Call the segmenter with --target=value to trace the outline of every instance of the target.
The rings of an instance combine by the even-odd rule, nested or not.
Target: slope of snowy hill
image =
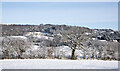
[[[96,60],[65,60],[51,59],[23,59],[25,60],[19,59],[15,59],[17,60],[11,59],[9,60],[7,59],[3,60],[1,60],[0,63],[2,63],[2,69],[118,69],[118,61],[110,61]]]

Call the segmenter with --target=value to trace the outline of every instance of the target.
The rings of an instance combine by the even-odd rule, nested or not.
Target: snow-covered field
[[[0,63],[2,63],[2,69],[118,69],[118,61],[110,61],[96,60],[65,60],[51,59],[21,59],[13,60],[15,59],[12,59],[8,60],[0,60]]]

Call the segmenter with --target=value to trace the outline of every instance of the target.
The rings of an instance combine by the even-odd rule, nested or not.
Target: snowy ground
[[[64,60],[50,59],[22,59],[24,60],[20,59],[16,60],[12,59],[13,60],[1,60],[0,63],[2,63],[2,69],[118,69],[118,61],[109,61],[95,60]]]

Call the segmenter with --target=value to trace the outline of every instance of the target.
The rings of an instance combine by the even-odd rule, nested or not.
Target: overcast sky
[[[32,24],[42,24],[40,23],[47,24],[45,23],[52,24],[62,24],[76,26],[82,26],[91,28],[108,29],[112,29],[117,30],[118,28],[118,3],[116,2],[3,2],[2,7],[2,22],[5,23],[22,23],[27,24],[25,23]]]

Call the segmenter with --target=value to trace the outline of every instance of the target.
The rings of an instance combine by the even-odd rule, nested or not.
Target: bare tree
[[[76,59],[75,54],[76,49],[80,49],[79,50],[81,49],[85,51],[85,47],[84,49],[83,44],[82,42],[86,39],[82,36],[84,36],[83,33],[77,31],[76,34],[73,30],[72,33],[67,32],[67,36],[66,34],[63,34],[63,36],[62,40],[63,40],[65,45],[69,46],[72,50],[71,56],[72,54],[71,59]]]

